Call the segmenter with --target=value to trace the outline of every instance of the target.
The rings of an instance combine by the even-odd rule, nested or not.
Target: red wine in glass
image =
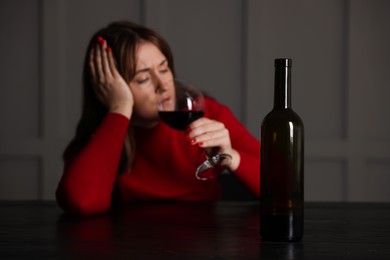
[[[159,111],[159,115],[162,121],[164,122],[171,127],[177,130],[182,130],[182,131],[186,130],[189,125],[194,121],[202,117],[203,117],[204,113],[203,111]]]

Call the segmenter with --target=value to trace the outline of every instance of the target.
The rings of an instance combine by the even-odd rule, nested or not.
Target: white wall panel
[[[305,176],[305,201],[345,201],[347,198],[347,193],[346,186],[347,188],[346,163],[344,160],[329,160],[316,159],[312,160],[308,160],[306,163]]]
[[[390,67],[390,53],[389,49],[390,43],[389,15],[390,9],[390,1],[381,0],[369,2],[361,1],[351,1],[351,15],[350,19],[351,25],[350,41],[351,49],[351,72],[350,87],[356,100],[356,122],[361,124],[362,135],[361,137],[368,141],[382,141],[390,142],[389,106],[390,100],[390,83],[388,79]]]
[[[0,160],[0,200],[36,200],[40,198],[40,186],[42,182],[41,175],[41,171],[40,162],[39,158],[17,157],[2,157]]]
[[[348,60],[348,129],[349,163],[348,168],[349,184],[349,200],[356,201],[375,201],[390,200],[383,188],[383,183],[390,181],[377,166],[373,166],[369,162],[390,160],[390,143],[388,135],[390,128],[390,122],[387,115],[390,107],[389,98],[389,87],[388,78],[390,51],[387,47],[390,40],[390,31],[388,27],[390,20],[388,13],[390,9],[390,2],[383,0],[373,1],[360,0],[356,1],[349,1]],[[372,166],[376,173],[372,174]]]
[[[390,159],[385,160],[375,159],[368,159],[366,169],[364,177],[364,184],[365,182],[364,190],[360,193],[365,195],[361,196],[360,200],[365,201],[373,201],[386,202],[390,201],[390,191],[389,187],[390,181]]]
[[[41,121],[40,108],[40,89],[39,74],[40,70],[39,43],[38,1],[28,1],[19,0],[15,1],[2,1],[0,5],[0,31],[1,35],[0,48],[0,55],[1,59],[0,64],[0,86],[1,90],[0,99],[0,136],[3,138],[37,138],[40,134]],[[25,8],[19,8],[23,4]]]

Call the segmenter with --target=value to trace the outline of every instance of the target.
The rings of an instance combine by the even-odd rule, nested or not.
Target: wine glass
[[[175,94],[173,102],[169,102],[162,94],[158,106],[160,119],[169,126],[177,130],[185,131],[192,122],[204,116],[205,102],[203,93],[193,85],[187,84],[177,79],[173,79],[171,83],[173,84]],[[230,160],[232,159],[231,155],[224,153],[216,153],[216,149],[210,149],[208,153],[206,153],[206,160],[200,165],[198,167],[195,173],[196,178],[203,181],[215,178],[215,172],[209,169],[216,167],[218,167],[223,160]]]

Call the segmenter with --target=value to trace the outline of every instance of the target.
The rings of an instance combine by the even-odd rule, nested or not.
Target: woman
[[[205,116],[193,122],[186,132],[172,129],[159,120],[157,102],[162,95],[171,103],[175,92],[170,82],[175,77],[173,57],[170,48],[163,38],[152,30],[130,22],[115,22],[97,32],[92,38],[88,48],[84,66],[83,83],[84,91],[82,116],[77,127],[76,135],[65,151],[64,156],[65,165],[63,175],[57,190],[57,202],[66,211],[83,215],[103,213],[109,209],[113,201],[125,201],[186,200],[190,201],[209,200],[217,200],[219,196],[219,187],[216,180],[200,181],[195,178],[194,173],[198,165],[204,161],[204,149],[215,147],[221,152],[232,155],[232,160],[225,160],[225,166],[234,174],[258,197],[260,189],[260,149],[258,141],[242,126],[227,107],[210,98],[206,98],[206,107]]]

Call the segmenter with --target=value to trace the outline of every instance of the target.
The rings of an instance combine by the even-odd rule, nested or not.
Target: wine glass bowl
[[[177,130],[186,130],[191,123],[199,118],[203,117],[204,113],[204,104],[205,106],[204,96],[202,92],[191,85],[186,84],[176,79],[173,81],[175,94],[171,105],[163,99],[159,103],[159,115],[162,121],[171,127]]]

